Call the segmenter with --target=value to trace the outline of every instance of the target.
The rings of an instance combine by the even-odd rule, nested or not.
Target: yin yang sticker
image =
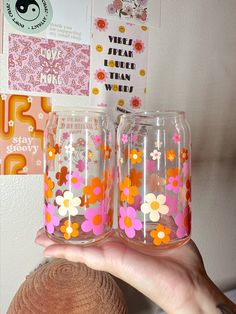
[[[29,34],[36,34],[41,32],[45,30],[49,25],[52,19],[53,13],[51,4],[49,0],[4,0],[4,14],[7,19],[12,26],[19,31]]]

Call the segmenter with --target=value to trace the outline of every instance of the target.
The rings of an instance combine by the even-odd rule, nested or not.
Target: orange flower
[[[174,177],[178,176],[180,172],[179,168],[174,168],[176,169],[172,168],[169,168],[167,171],[167,177]]]
[[[100,182],[102,181],[98,178],[93,178],[91,184],[91,186],[85,186],[84,189],[84,194],[89,196],[89,202],[90,204],[94,204],[98,201],[102,201],[104,198],[104,192],[105,186],[104,182]]]
[[[50,146],[49,147],[47,151],[47,156],[49,160],[53,160],[55,157],[56,153],[56,149],[54,147]]]
[[[44,194],[45,198],[52,198],[53,194],[52,189],[53,191],[54,186],[55,186],[53,181],[46,175],[45,174],[44,181]]]
[[[169,161],[173,162],[176,156],[175,152],[173,151],[175,150],[168,150],[166,154],[166,157]]]
[[[112,149],[111,151],[111,147],[110,149],[109,145],[106,145],[102,144],[100,148],[101,148],[102,153],[103,153],[105,161],[106,159],[110,159]]]
[[[113,225],[113,212],[114,212],[112,208],[110,208],[108,212],[107,219],[107,224],[111,229]]]
[[[130,172],[130,175],[131,185],[137,186],[137,187],[141,186],[141,181],[140,181],[143,177],[143,176],[142,172],[136,171],[135,167],[134,169],[133,167]]]
[[[121,201],[127,201],[129,205],[134,203],[134,197],[138,195],[138,188],[136,186],[132,186],[131,181],[128,177],[125,177],[123,182],[121,182],[119,183],[119,187],[121,191]]]
[[[140,152],[135,149],[131,151],[129,158],[131,159],[131,163],[132,165],[138,163],[142,162],[142,157],[141,159],[142,155],[142,154],[141,150]]]
[[[150,234],[153,239],[154,239],[153,241],[154,245],[158,246],[162,243],[166,244],[167,243],[170,241],[170,237],[171,229],[167,228],[160,224],[159,223],[156,227],[156,229],[151,231]]]
[[[64,225],[60,227],[60,231],[64,234],[64,238],[67,240],[71,239],[71,237],[75,237],[74,238],[78,236],[79,235],[79,231],[78,230],[79,226],[78,223],[72,223],[68,220],[66,221],[65,221]]]
[[[183,148],[180,154],[181,161],[184,162],[187,160],[188,160],[188,150],[184,148]]]

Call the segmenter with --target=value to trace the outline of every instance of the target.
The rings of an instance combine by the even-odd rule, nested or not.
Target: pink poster
[[[8,62],[9,82],[8,80],[9,89],[14,91],[21,90],[26,90],[30,92],[39,92],[45,94],[61,94],[83,96],[89,96],[90,60],[90,46],[88,45],[61,41],[14,34],[9,34],[9,53]]]
[[[10,95],[0,94],[0,174],[10,175],[11,174],[43,174],[43,137],[46,121],[51,108],[48,98],[42,97],[36,97],[17,95]]]
[[[148,27],[144,25],[137,25],[132,23],[121,21],[110,20],[98,17],[94,19],[93,26],[93,31],[92,54],[93,56],[91,68],[91,100],[94,105],[101,107],[117,108],[122,111],[124,110],[138,110],[144,107],[146,97],[148,45]]]

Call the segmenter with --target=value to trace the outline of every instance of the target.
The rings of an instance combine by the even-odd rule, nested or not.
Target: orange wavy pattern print
[[[0,174],[10,175],[11,174],[41,174],[43,171],[43,137],[46,120],[51,109],[51,107],[49,99],[44,97],[33,97],[25,95],[0,95],[0,139],[1,143],[0,150]]]

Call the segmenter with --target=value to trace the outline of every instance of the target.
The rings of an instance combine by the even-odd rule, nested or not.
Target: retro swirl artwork
[[[43,174],[43,141],[45,124],[48,117],[48,113],[51,111],[51,107],[49,99],[44,97],[35,97],[24,95],[12,95],[0,94],[0,164],[0,174],[8,175],[27,174]]]

